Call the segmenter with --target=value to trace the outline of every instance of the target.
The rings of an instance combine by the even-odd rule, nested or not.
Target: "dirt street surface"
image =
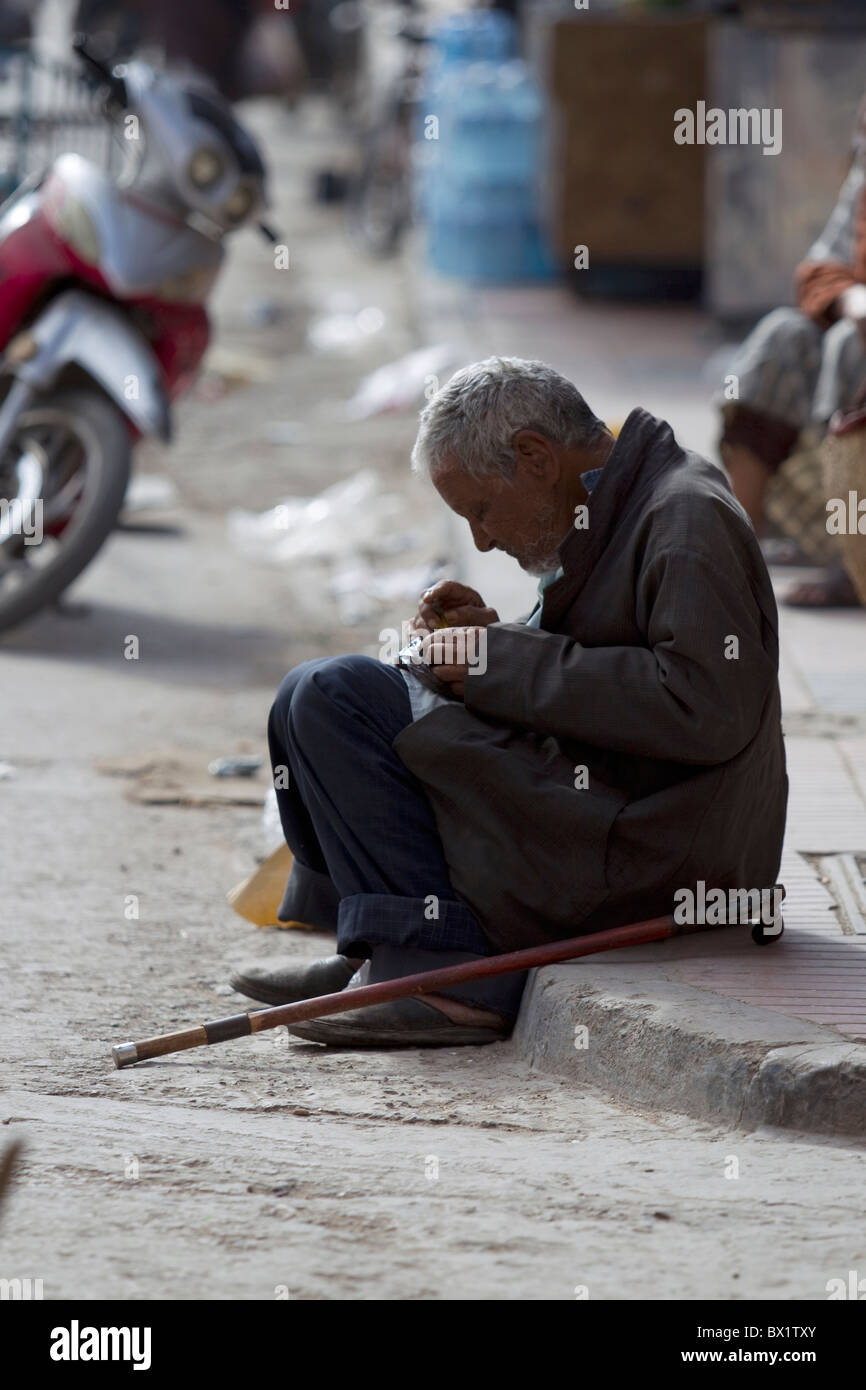
[[[418,555],[433,553],[448,530],[405,473],[412,415],[384,416],[362,426],[340,419],[333,403],[350,397],[365,373],[418,345],[400,263],[361,264],[346,239],[339,211],[316,209],[306,198],[312,170],[330,151],[328,126],[313,109],[300,118],[272,111],[257,114],[275,170],[276,221],[285,227],[292,269],[282,281],[251,234],[239,240],[219,298],[211,384],[183,406],[176,448],[144,451],[141,467],[173,478],[181,498],[157,527],[153,514],[117,534],[59,613],[52,611],[0,644],[3,710],[0,756],[17,774],[0,782],[4,851],[2,902],[2,1140],[24,1140],[21,1171],[0,1225],[0,1277],[43,1279],[45,1298],[197,1299],[825,1299],[827,1281],[866,1267],[861,1154],[856,1148],[783,1134],[726,1132],[672,1115],[634,1112],[568,1082],[533,1074],[505,1043],[477,1049],[354,1055],[287,1040],[284,1030],[115,1072],[109,1046],[242,1008],[225,983],[232,965],[252,956],[327,954],[332,944],[320,935],[255,930],[230,912],[224,895],[263,851],[260,804],[194,805],[132,799],[140,782],[131,769],[181,755],[201,770],[224,753],[264,752],[264,724],[274,688],[287,667],[313,654],[370,648],[380,628],[409,615],[411,603],[386,603],[355,626],[340,629],[327,566],[271,567],[241,555],[226,540],[226,509],[270,507],[288,493],[309,494],[368,465],[402,493],[422,535]],[[384,324],[360,350],[313,354],[306,344],[310,325],[343,289],[384,312]],[[268,424],[297,422],[299,443],[272,442]],[[100,765],[120,759],[130,775],[107,775]],[[130,635],[138,638],[138,659],[126,659]]]

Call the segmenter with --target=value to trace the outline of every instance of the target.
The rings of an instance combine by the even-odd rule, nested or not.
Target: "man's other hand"
[[[500,620],[497,612],[484,604],[484,600],[474,589],[455,581],[441,580],[423,592],[420,597],[418,610],[411,624],[412,629],[427,632],[445,626],[449,627],[464,626],[485,627]]]
[[[451,694],[460,699],[464,698],[465,682],[471,670],[476,667],[483,670],[486,665],[484,646],[486,635],[484,627],[477,625],[450,627],[431,633],[423,638],[419,650],[419,657],[433,669],[438,679],[449,686]]]
[[[837,301],[838,307],[843,315],[855,323],[862,340],[866,341],[866,285],[857,284],[844,291]]]

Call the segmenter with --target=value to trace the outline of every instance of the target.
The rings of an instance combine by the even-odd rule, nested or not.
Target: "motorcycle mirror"
[[[78,32],[72,39],[72,48],[77,55],[108,88],[111,99],[119,105],[125,107],[127,103],[126,87],[122,77],[91,50],[86,34]]]

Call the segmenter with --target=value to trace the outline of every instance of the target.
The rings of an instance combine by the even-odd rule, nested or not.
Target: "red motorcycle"
[[[171,402],[192,383],[209,340],[205,303],[222,263],[224,236],[256,216],[265,204],[265,169],[255,144],[214,89],[196,78],[172,76],[136,61],[110,71],[80,41],[75,48],[105,89],[106,113],[119,127],[125,160],[117,177],[76,154],[61,154],[46,172],[25,182],[0,209],[0,545],[0,630],[16,624],[56,599],[96,553],[112,529],[123,502],[135,441],[145,435],[171,438]]]

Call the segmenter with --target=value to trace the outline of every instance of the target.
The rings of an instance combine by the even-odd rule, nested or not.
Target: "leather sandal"
[[[490,1012],[491,1026],[464,1025],[454,1022],[438,1009],[420,999],[408,997],[290,1026],[287,1030],[296,1037],[334,1047],[375,1049],[405,1047],[480,1045],[501,1040],[508,1036],[511,1027],[501,1015]]]

